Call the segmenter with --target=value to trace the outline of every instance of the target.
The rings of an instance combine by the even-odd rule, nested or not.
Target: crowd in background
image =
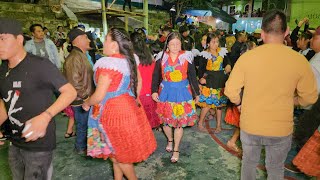
[[[179,146],[183,137],[184,127],[197,125],[199,132],[207,133],[204,123],[204,119],[216,119],[215,133],[220,133],[222,129],[223,113],[231,113],[225,117],[237,116],[237,118],[226,118],[226,122],[235,126],[235,132],[226,145],[236,153],[243,153],[242,179],[254,179],[256,166],[260,159],[261,146],[267,147],[267,169],[269,176],[277,179],[283,176],[283,164],[291,147],[293,124],[292,118],[294,114],[290,109],[295,103],[297,111],[304,111],[296,118],[305,120],[298,123],[293,136],[298,140],[300,152],[292,164],[308,175],[320,177],[319,166],[319,156],[309,148],[319,147],[319,134],[318,103],[317,98],[320,85],[320,57],[320,27],[311,29],[307,17],[301,20],[290,35],[287,29],[285,15],[278,11],[273,11],[264,18],[262,30],[258,29],[251,34],[244,31],[228,32],[212,28],[200,29],[197,24],[182,18],[178,25],[178,30],[171,29],[171,24],[160,26],[158,36],[148,36],[144,28],[138,28],[130,33],[118,28],[111,28],[103,43],[91,32],[87,33],[81,24],[66,34],[60,25],[51,37],[46,28],[34,23],[30,28],[32,38],[24,43],[24,48],[27,52],[47,59],[63,72],[64,76],[77,92],[77,97],[65,111],[69,118],[68,126],[65,137],[69,138],[76,135],[75,149],[77,153],[105,159],[111,157],[116,178],[120,179],[124,175],[129,179],[137,179],[132,164],[146,159],[156,149],[156,142],[151,130],[152,128],[163,131],[168,141],[165,150],[172,153],[170,160],[173,164],[179,161],[181,150]],[[279,150],[282,154],[276,156],[277,162],[268,156],[273,156],[275,152],[268,142],[279,143],[283,149]],[[254,150],[251,143],[257,138],[262,138],[265,143]],[[286,102],[279,101],[269,102],[277,95]],[[313,107],[304,109],[299,104],[304,106],[316,103]],[[252,119],[258,119],[264,126],[255,124]],[[250,119],[250,124],[240,121],[240,117],[244,119]],[[235,142],[241,137],[242,149]],[[13,71],[6,67],[6,77]],[[264,81],[260,87],[254,83]],[[76,124],[76,133],[73,127],[74,120]],[[299,31],[303,24],[305,27],[303,31]],[[274,108],[261,108],[261,106],[269,106]],[[26,139],[29,131],[24,132]],[[278,86],[277,88],[270,87],[274,84]],[[257,156],[251,157],[250,152]],[[45,113],[50,116],[55,113]],[[99,50],[103,48],[103,55]],[[273,115],[281,119],[274,119]],[[262,12],[257,12],[257,17]],[[316,144],[310,145],[310,141]],[[270,92],[268,88],[275,91]]]

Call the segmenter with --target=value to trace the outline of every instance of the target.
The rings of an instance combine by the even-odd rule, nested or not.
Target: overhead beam
[[[115,9],[106,9],[106,14],[114,15],[123,16],[129,15],[135,17],[133,16],[145,17],[145,14],[144,14],[133,12],[124,11]],[[97,9],[98,10],[93,10],[77,12],[74,14],[82,15],[99,14],[101,14],[103,10]]]

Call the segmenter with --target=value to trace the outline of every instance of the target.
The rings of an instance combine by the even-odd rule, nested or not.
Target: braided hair
[[[134,56],[133,46],[131,40],[130,42],[129,34],[122,28],[111,28],[109,32],[109,34],[112,40],[117,42],[119,47],[120,54],[124,55],[125,56],[129,66],[130,70],[130,88],[135,96],[136,100],[137,98],[137,86],[138,82],[137,73],[137,65]]]

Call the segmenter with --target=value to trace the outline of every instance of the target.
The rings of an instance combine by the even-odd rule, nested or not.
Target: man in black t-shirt
[[[240,56],[242,44],[247,41],[247,36],[245,32],[241,32],[237,34],[236,35],[236,41],[233,45],[231,49],[231,53],[230,53],[232,68]]]
[[[0,125],[4,130],[4,135],[13,143],[9,147],[9,163],[12,173],[13,179],[44,179],[51,178],[52,172],[48,172],[49,168],[52,164],[52,155],[53,150],[56,146],[55,137],[55,124],[53,120],[54,116],[70,104],[76,98],[76,91],[66,80],[56,67],[50,62],[44,58],[27,53],[24,49],[23,44],[22,28],[19,22],[12,19],[0,18],[0,59],[4,60],[0,67]],[[59,91],[60,95],[57,100],[53,103],[53,93]],[[0,131],[0,138],[4,136]]]
[[[180,27],[179,31],[182,37],[182,44],[183,50],[190,51],[192,50],[194,45],[194,41],[192,37],[189,34],[190,32],[188,27],[186,26],[182,26],[184,27]]]

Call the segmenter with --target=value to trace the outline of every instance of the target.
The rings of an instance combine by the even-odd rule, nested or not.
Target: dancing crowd
[[[171,154],[170,163],[178,163],[180,156],[180,146],[185,127],[196,126],[199,133],[208,133],[204,123],[206,119],[216,119],[215,133],[221,133],[224,114],[226,123],[234,125],[235,130],[227,145],[231,150],[242,155],[241,180],[256,179],[256,168],[260,161],[261,149],[265,148],[266,155],[265,159],[268,179],[279,180],[284,178],[284,164],[294,138],[298,143],[298,152],[291,165],[307,175],[320,179],[320,125],[318,92],[320,88],[320,27],[311,29],[307,17],[301,20],[291,34],[287,24],[286,14],[277,10],[271,10],[264,15],[261,29],[250,35],[243,31],[238,31],[234,37],[232,32],[225,35],[223,31],[213,30],[190,34],[188,26],[182,25],[177,32],[166,26],[159,31],[159,38],[149,38],[143,29],[138,29],[130,34],[121,28],[110,28],[103,42],[103,56],[96,61],[91,61],[96,56],[88,53],[92,48],[92,39],[80,26],[73,28],[66,36],[58,26],[57,39],[53,41],[45,37],[44,30],[40,24],[34,24],[30,28],[33,38],[25,43],[21,25],[18,21],[8,18],[0,18],[0,58],[2,62],[0,69],[0,139],[1,146],[7,138],[10,142],[8,159],[13,179],[51,179],[53,175],[52,158],[56,143],[54,116],[63,111],[68,115],[69,121],[65,138],[75,137],[75,152],[81,155],[112,160],[115,180],[125,177],[130,180],[138,179],[132,163],[143,162],[157,149],[157,143],[152,130],[163,131],[167,141],[166,147],[161,147]],[[64,49],[55,46],[70,42],[69,52],[63,56],[64,61],[59,61],[59,52]],[[298,117],[294,117],[294,108],[304,112]],[[305,25],[305,30],[299,34],[301,25]],[[241,148],[236,143],[240,137]],[[76,123],[76,132],[72,127]]]

